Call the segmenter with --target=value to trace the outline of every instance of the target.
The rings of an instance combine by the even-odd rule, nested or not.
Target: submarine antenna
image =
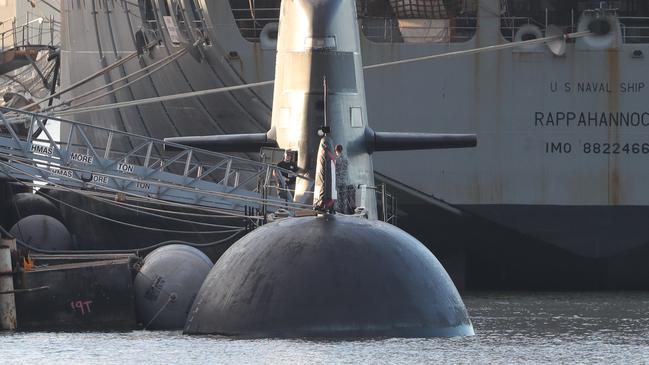
[[[327,83],[326,76],[327,75],[323,76],[323,83],[324,103],[324,126],[326,127],[328,123],[327,122],[327,100],[328,96]]]

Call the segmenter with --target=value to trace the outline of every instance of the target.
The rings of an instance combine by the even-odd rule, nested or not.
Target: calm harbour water
[[[612,293],[472,293],[463,295],[477,333],[474,337],[434,339],[391,339],[348,341],[264,340],[239,340],[208,337],[189,337],[177,332],[159,332],[137,331],[125,333],[26,333],[0,334],[0,364],[190,364],[326,364],[335,363],[358,364],[433,364],[448,363],[481,364],[505,363],[522,364],[554,363],[649,364],[649,292]]]

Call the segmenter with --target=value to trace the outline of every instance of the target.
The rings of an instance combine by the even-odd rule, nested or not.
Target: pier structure
[[[256,162],[243,158],[191,148],[147,137],[14,109],[0,108],[0,176],[8,181],[2,184],[19,184],[32,189],[57,189],[104,197],[113,195],[116,201],[165,202],[185,207],[199,207],[212,212],[229,212],[233,214],[254,211],[262,214],[240,216],[250,221],[250,229],[262,224],[270,213],[281,210],[282,214],[303,215],[312,210],[311,205],[280,198],[278,190],[287,189],[287,176],[313,181],[303,176],[280,168],[273,164]],[[133,276],[138,272],[142,254],[153,248],[100,252],[80,251],[50,252],[18,240],[18,249],[0,249],[3,264],[0,268],[0,311],[4,330],[126,330],[137,328]],[[65,133],[55,133],[54,123],[58,123]],[[103,146],[92,142],[96,139],[107,141]],[[152,286],[162,284],[151,277]]]

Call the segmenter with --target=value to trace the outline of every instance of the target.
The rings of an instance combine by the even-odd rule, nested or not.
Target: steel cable
[[[61,204],[94,217],[114,223],[127,226],[134,228],[146,230],[180,234],[217,234],[226,233],[243,230],[244,229],[232,229],[217,231],[187,231],[173,230],[161,228],[143,226],[131,223],[121,221],[100,215],[90,211],[80,208],[49,195],[48,198]],[[17,169],[15,167],[0,161],[0,165],[13,169]],[[22,173],[35,179],[43,181],[42,179],[36,176],[22,172]],[[17,182],[24,185],[23,182],[15,178],[12,178]],[[61,185],[46,181],[48,182],[61,187]],[[67,190],[74,191],[74,189],[67,188]]]
[[[34,252],[44,254],[104,254],[108,253],[115,254],[134,254],[139,255],[140,252],[145,252],[168,245],[175,244],[182,244],[198,248],[204,248],[219,245],[227,242],[235,237],[243,231],[235,232],[231,235],[225,238],[215,241],[200,244],[179,240],[169,240],[141,248],[117,250],[108,249],[104,250],[49,250],[41,249],[25,242],[20,239],[15,237],[8,232],[5,228],[0,225],[0,231],[5,237],[14,238],[18,244]]]
[[[67,88],[59,91],[47,97],[34,102],[31,104],[23,108],[23,110],[28,110],[39,105],[40,103],[48,101],[77,88],[110,71],[118,67],[134,58],[138,56],[138,52],[134,51],[123,58],[118,60],[111,64],[105,67],[73,84]],[[149,48],[158,43],[152,42],[145,46]]]
[[[155,62],[130,74],[120,78],[108,84],[103,85],[99,87],[53,106],[42,110],[45,112],[61,107],[66,107],[63,111],[73,107],[81,106],[115,93],[120,90],[148,76],[149,76],[170,64],[187,53],[187,49],[183,48]],[[107,92],[94,97],[76,105],[72,106],[68,104],[114,85],[129,78],[152,69],[151,71],[133,80],[129,81],[125,84]],[[196,42],[193,46],[197,44]]]
[[[140,207],[143,209],[147,209],[166,213],[170,214],[189,215],[201,217],[211,217],[237,219],[242,218],[261,219],[264,217],[258,216],[249,216],[238,213],[216,208],[211,208],[182,203],[171,202],[150,197],[142,197],[138,195],[129,195],[129,199],[138,202],[153,202],[160,205],[208,212],[212,214],[205,214],[185,212],[179,212],[163,210],[145,207]],[[115,194],[114,192],[106,192],[86,190],[72,190],[75,192],[94,196],[114,198]],[[62,190],[69,191],[70,188],[61,186],[36,184],[23,182],[25,186],[31,187],[35,189],[44,188],[55,190]],[[114,202],[117,204],[128,204],[123,202]]]

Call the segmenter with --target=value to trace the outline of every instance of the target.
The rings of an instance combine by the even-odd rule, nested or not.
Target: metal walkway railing
[[[286,202],[277,196],[277,189],[288,189],[285,176],[295,176],[298,180],[307,178],[273,165],[170,143],[152,138],[58,118],[0,107],[0,173],[20,180],[34,180],[75,189],[106,191],[158,200],[223,209],[244,211],[244,207],[253,207],[265,212],[282,208],[294,213],[299,210],[312,210],[311,205],[292,202],[290,191]],[[56,138],[44,127],[51,122],[60,122],[63,138]]]
[[[42,18],[37,18],[29,20],[21,25],[17,25],[15,17],[12,22],[11,28],[0,33],[0,51],[14,48],[21,48],[33,46],[45,47],[48,46],[58,46],[59,38],[59,32],[56,23],[53,18],[46,19]]]

